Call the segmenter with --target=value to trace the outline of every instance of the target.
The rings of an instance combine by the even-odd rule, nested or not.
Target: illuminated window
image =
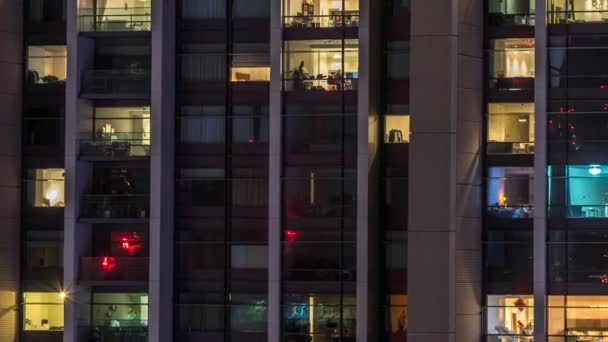
[[[567,338],[567,341],[599,341],[606,340],[605,322],[608,320],[608,296],[602,296],[598,295],[594,296],[586,295],[588,296],[548,296],[547,321],[547,332],[549,336],[574,336]],[[556,341],[560,340],[555,338]]]
[[[384,143],[409,143],[410,125],[410,119],[409,115],[387,115],[383,117],[385,122],[384,133]]]
[[[66,46],[28,46],[28,60],[27,81],[29,85],[38,84],[44,84],[61,82],[65,82],[67,73],[67,55]]]
[[[231,72],[231,81],[234,82],[260,81],[270,81],[270,67],[266,66],[254,67],[234,67],[233,65]]]
[[[79,0],[78,4],[79,14],[79,21],[80,31],[151,31],[151,0],[105,0],[101,1],[95,0]]]
[[[567,178],[566,191],[566,196],[568,207],[568,217],[589,218],[608,217],[608,166],[604,165],[569,165],[566,169]],[[550,185],[560,181],[554,178]]]
[[[488,128],[488,154],[529,154],[534,153],[534,103],[489,103]]]
[[[408,295],[403,295],[391,294],[390,297],[389,320],[390,318],[390,336],[395,338],[404,336],[407,334],[408,322],[408,312],[407,308],[408,302]]]
[[[330,91],[353,90],[357,89],[359,63],[358,46],[358,40],[316,40],[314,41],[291,41],[287,42],[285,57],[283,61],[283,80],[287,91],[296,90],[321,90]]]
[[[151,132],[150,121],[150,107],[101,107],[95,109],[93,117],[87,120],[83,120],[83,126],[84,130],[81,133],[81,148],[80,153],[84,155],[127,156],[148,156],[150,153]]]
[[[514,335],[532,336],[534,332],[534,305],[533,296],[505,295],[490,295],[487,300],[487,320],[486,325],[488,335],[509,338]]]
[[[233,53],[231,56],[231,81],[234,82],[261,81],[270,81],[270,75],[269,44],[238,43],[233,45]]]
[[[24,292],[24,312],[23,329],[27,331],[62,331],[64,324],[64,300],[65,294],[61,292]]]
[[[496,39],[493,43],[493,58],[490,59],[490,64],[492,75],[497,78],[532,78],[535,74],[534,39]]]
[[[26,188],[27,194],[26,192],[27,203],[34,207],[64,207],[64,169],[31,169],[27,171]]]
[[[549,23],[554,24],[567,24],[574,23],[578,24],[583,23],[605,23],[608,18],[608,2],[601,0],[548,0],[548,5],[547,5],[549,16]]]
[[[490,167],[487,188],[488,214],[495,217],[509,219],[513,219],[532,218],[534,209],[533,205],[534,201],[534,169],[531,167]]]
[[[139,329],[143,332],[147,331],[148,321],[148,293],[93,293],[92,322],[94,326],[101,330],[111,329],[116,332],[123,328],[127,331],[134,332]]]

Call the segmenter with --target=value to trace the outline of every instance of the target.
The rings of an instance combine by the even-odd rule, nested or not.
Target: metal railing
[[[144,138],[143,133],[127,132],[117,132],[109,136],[93,137],[86,137],[80,140],[80,155],[85,156],[103,157],[112,159],[113,158],[145,157],[150,155],[150,138]]]
[[[359,21],[359,11],[345,11],[340,14],[330,15],[310,15],[306,16],[302,15],[292,16],[284,16],[283,19],[284,28],[330,28],[353,27],[358,27]]]
[[[107,256],[105,257],[81,257],[80,264],[80,280],[87,281],[148,281],[149,257],[113,257]]]
[[[534,154],[534,142],[527,141],[525,142],[504,142],[490,141],[487,145],[487,154]]]
[[[84,93],[100,93],[104,94],[117,93],[142,93],[149,94],[151,86],[151,80],[150,71],[145,69],[135,69],[131,70],[89,70],[84,72],[81,91]]]
[[[149,194],[122,194],[120,195],[88,194],[83,196],[80,218],[105,218],[109,219],[120,218],[145,218],[149,217]]]
[[[136,7],[131,9],[119,8],[93,9],[89,8],[79,10],[79,32],[142,32],[151,31],[151,7],[141,8]]]
[[[548,24],[577,24],[600,23],[608,23],[608,10],[594,10],[580,11],[568,10],[566,11],[548,11],[548,21],[547,19]]]
[[[489,205],[487,211],[487,215],[490,217],[505,219],[529,219],[533,218],[534,212],[534,207],[531,205]]]

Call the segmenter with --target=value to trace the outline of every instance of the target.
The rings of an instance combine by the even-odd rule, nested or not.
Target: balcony
[[[147,282],[149,269],[149,257],[108,257],[81,257],[80,264],[80,280],[92,282],[104,281],[127,282]]]
[[[130,8],[126,5],[122,8],[83,8],[79,9],[79,32],[151,32],[151,7],[141,7],[135,6]],[[142,3],[149,6],[149,1],[143,2]]]
[[[354,39],[358,38],[359,11],[334,11],[335,13],[331,15],[306,15],[287,16],[283,17],[283,23],[285,39],[290,40],[327,39],[338,39],[343,38]]]
[[[130,70],[127,69],[123,70],[89,70],[84,72],[83,76],[81,93],[88,98],[113,98],[117,95],[130,98],[145,99],[149,98],[150,94],[151,78],[149,70],[141,69]]]
[[[139,133],[116,133],[117,138],[92,138],[81,139],[80,144],[80,155],[88,159],[126,159],[150,157],[150,139],[143,139]]]
[[[119,219],[120,220],[126,219],[145,220],[149,217],[149,195],[145,194],[132,194],[110,195],[100,194],[102,195],[92,194],[88,194],[83,196],[80,218],[85,219],[90,219],[94,220],[99,219],[102,221]]]

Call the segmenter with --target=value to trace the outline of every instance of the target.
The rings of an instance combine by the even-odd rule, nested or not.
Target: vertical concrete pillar
[[[268,247],[268,342],[281,342],[281,337],[281,231],[281,210],[282,142],[282,126],[281,83],[282,23],[281,0],[270,0],[270,57],[271,75],[269,105],[269,180]]]
[[[357,126],[357,219],[356,250],[357,254],[356,265],[357,269],[356,292],[356,335],[358,341],[376,341],[380,335],[378,315],[380,303],[379,282],[379,235],[378,218],[380,178],[379,162],[380,128],[380,105],[381,55],[377,52],[382,50],[380,29],[382,24],[380,20],[381,6],[380,1],[364,0],[359,3],[360,8],[359,33],[359,68]]]
[[[20,219],[21,177],[21,127],[23,71],[22,45],[23,39],[22,29],[23,25],[23,0],[6,0],[0,2],[0,60],[0,74],[4,76],[0,86],[0,161],[2,166],[0,173],[0,260],[4,261],[0,266],[0,341],[15,341],[18,337],[18,317],[20,298],[19,290],[20,254]]]
[[[174,176],[175,112],[176,32],[176,0],[152,0],[152,45],[151,112],[151,172],[150,215],[149,234],[150,238],[149,305],[149,342],[173,342],[173,315],[174,303],[173,299],[174,199]]]
[[[410,87],[411,129],[409,167],[408,275],[409,311],[408,341],[419,342],[479,341],[481,337],[481,213],[483,209],[481,187],[482,76],[483,55],[482,46],[483,7],[481,0],[412,1]]]
[[[91,169],[90,164],[78,160],[79,148],[79,118],[92,110],[90,101],[79,99],[80,82],[83,71],[92,66],[94,45],[92,40],[79,36],[78,29],[78,10],[76,1],[69,1],[67,5],[67,67],[65,125],[65,197],[64,220],[64,287],[66,291],[63,341],[68,342],[74,342],[82,340],[86,335],[81,336],[82,328],[88,326],[89,314],[89,289],[78,284],[79,274],[80,257],[85,255],[90,244],[90,225],[78,223],[80,201]]]
[[[547,291],[546,280],[546,235],[547,225],[546,221],[547,203],[547,95],[547,13],[545,0],[535,0],[535,16],[536,20],[535,33],[535,84],[534,89],[535,93],[535,152],[534,161],[535,165],[534,200],[535,209],[534,214],[533,255],[533,270],[534,312],[534,337],[538,342],[546,339],[547,330],[546,323],[546,295]]]

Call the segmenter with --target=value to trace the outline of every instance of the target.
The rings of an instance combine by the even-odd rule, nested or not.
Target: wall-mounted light
[[[600,165],[590,165],[590,169],[589,167],[588,172],[592,175],[598,175],[602,172],[599,166]]]

